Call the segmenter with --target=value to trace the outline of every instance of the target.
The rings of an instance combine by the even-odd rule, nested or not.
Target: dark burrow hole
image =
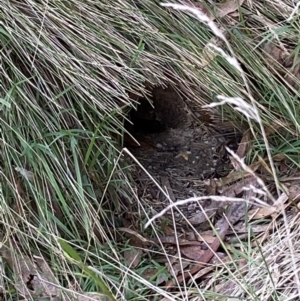
[[[139,100],[140,104],[137,106],[137,110],[132,109],[129,116],[132,126],[128,128],[132,134],[137,133],[151,134],[164,132],[166,130],[166,126],[164,122],[159,120],[157,114],[156,110],[145,97]]]
[[[188,99],[184,100],[175,89],[169,87],[165,89],[159,87],[152,90],[152,95],[150,99],[143,98],[135,99],[139,104],[136,110],[132,109],[128,116],[130,121],[125,124],[126,130],[136,139],[138,143],[128,135],[124,135],[124,146],[128,148],[138,162],[137,166],[132,175],[137,184],[139,197],[146,200],[152,200],[155,205],[155,210],[160,211],[169,201],[157,185],[158,184],[170,197],[174,201],[207,194],[203,180],[224,177],[229,173],[232,168],[225,146],[229,146],[235,150],[241,137],[235,135],[233,127],[224,128],[221,118],[218,130],[207,125],[201,117],[201,108]],[[192,218],[195,210],[185,206],[182,211],[187,218]],[[177,220],[181,221],[179,215]]]
[[[143,97],[137,99],[138,104],[136,109],[132,109],[128,115],[130,122],[126,122],[125,125],[126,130],[134,137],[138,140],[143,140],[147,136],[154,134],[160,134],[165,132],[172,128],[173,129],[185,128],[188,123],[188,115],[185,109],[185,103],[177,91],[171,87],[164,88],[160,87],[154,87],[151,93],[153,95],[148,98],[141,98]],[[125,139],[125,145],[130,147],[132,143],[132,139]]]
[[[242,136],[241,133],[236,132],[234,128],[229,126],[228,131],[220,119],[218,128],[214,128],[209,133],[209,126],[198,115],[202,116],[200,111],[190,108],[190,103],[185,101],[177,91],[171,87],[165,89],[161,87],[157,87],[152,90],[152,95],[149,99],[145,98],[141,98],[137,99],[138,104],[137,109],[132,109],[128,117],[131,122],[127,122],[125,126],[130,135],[125,135],[124,140],[124,146],[131,150],[139,161],[152,175],[160,177],[163,174],[171,175],[172,179],[190,178],[206,179],[224,177],[230,170],[230,161],[225,146],[235,151]],[[192,184],[185,187],[188,191]]]

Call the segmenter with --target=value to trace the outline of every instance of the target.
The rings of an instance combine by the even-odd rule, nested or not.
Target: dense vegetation
[[[275,200],[286,187],[286,183],[297,175],[299,160],[299,61],[299,17],[292,1],[240,1],[241,7],[234,1],[225,1],[234,8],[226,12],[226,6],[198,6],[213,17],[225,39],[218,39],[211,28],[187,12],[162,6],[156,1],[34,1],[1,1],[0,11],[1,75],[1,151],[0,155],[1,201],[1,250],[2,255],[0,292],[4,301],[28,298],[40,283],[34,281],[37,268],[54,286],[47,286],[53,296],[78,292],[82,301],[88,292],[100,292],[107,295],[109,289],[116,299],[129,300],[192,300],[192,295],[202,300],[213,299],[214,289],[195,285],[190,289],[187,283],[174,292],[159,286],[163,278],[170,279],[170,275],[163,264],[147,259],[141,260],[134,269],[124,258],[124,251],[128,250],[126,231],[118,229],[117,218],[131,206],[137,206],[139,201],[132,175],[134,168],[122,150],[125,129],[124,122],[130,110],[138,105],[138,96],[149,94],[149,86],[175,86],[191,101],[193,108],[219,101],[218,95],[226,96],[225,103],[215,114],[223,115],[243,132],[250,130],[252,134],[246,157],[247,164],[260,162],[266,169],[264,180]],[[287,237],[286,251],[289,255],[297,251],[290,228],[297,229],[297,212],[292,217],[285,215],[279,231],[272,238],[272,243],[254,251],[249,240],[246,256],[236,251],[235,255],[244,257],[257,276],[266,265],[255,265],[255,258],[264,252],[268,253],[277,241]],[[254,286],[252,272],[244,278],[248,285],[236,287],[235,296],[244,300],[282,300],[297,293],[297,289],[286,290],[274,282],[268,294]],[[224,264],[224,274],[217,279],[236,278],[232,269],[226,269]],[[242,72],[220,50],[239,61]],[[287,264],[286,271],[291,270],[298,260],[293,257]],[[146,215],[140,215],[140,232],[147,221]],[[269,282],[258,278],[260,287],[268,287]],[[154,270],[149,279],[143,274],[148,269]],[[233,97],[243,98],[243,102],[230,102]],[[34,259],[36,266],[29,265]],[[99,301],[103,296],[97,295]]]

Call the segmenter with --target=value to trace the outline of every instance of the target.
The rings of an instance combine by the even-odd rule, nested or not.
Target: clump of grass
[[[38,255],[48,256],[66,281],[75,273],[57,242],[58,236],[75,244],[82,258],[86,258],[88,249],[99,252],[89,265],[103,268],[103,276],[108,283],[122,283],[122,277],[128,277],[128,272],[120,273],[125,267],[113,240],[116,234],[114,227],[114,212],[121,212],[122,201],[135,202],[133,182],[130,178],[130,168],[125,165],[119,151],[123,130],[123,120],[128,110],[137,104],[128,98],[129,93],[144,94],[146,81],[152,84],[168,84],[181,81],[187,95],[197,95],[198,85],[197,59],[202,47],[198,40],[207,41],[211,34],[195,25],[188,16],[182,16],[186,26],[178,25],[179,15],[172,14],[154,3],[146,1],[138,6],[129,2],[124,5],[118,2],[105,1],[98,4],[91,2],[80,3],[73,1],[67,3],[54,1],[39,2],[1,1],[1,86],[1,175],[2,229],[10,239],[21,245],[25,252]],[[104,253],[111,254],[110,260],[104,262]],[[87,287],[84,280],[80,284],[86,291]],[[11,290],[12,298],[16,291]]]
[[[121,252],[125,246],[117,246],[117,233],[114,221],[114,212],[122,212],[123,201],[138,202],[130,175],[130,170],[120,153],[120,141],[124,132],[123,121],[128,111],[137,104],[127,96],[131,93],[139,95],[146,94],[145,81],[155,85],[177,84],[181,91],[197,106],[211,102],[217,94],[229,97],[248,96],[239,73],[221,56],[216,57],[206,68],[201,67],[200,59],[203,50],[213,35],[206,26],[195,21],[191,16],[164,8],[151,1],[144,1],[140,3],[103,1],[101,2],[52,1],[44,2],[1,1],[1,50],[1,154],[1,226],[3,235],[22,247],[23,252],[47,257],[64,287],[71,287],[76,281],[83,291],[99,291],[99,284],[88,274],[82,273],[83,266],[76,264],[59,243],[59,237],[71,243],[85,265],[96,272],[119,299],[145,300],[154,293],[158,299],[163,296],[170,300],[180,299],[186,292],[176,296],[155,285],[157,278],[147,281],[136,271],[126,266]],[[281,146],[283,153],[289,143],[285,133],[295,137],[298,132],[298,108],[293,91],[278,81],[274,70],[265,66],[263,57],[251,40],[252,36],[260,36],[264,42],[287,36],[298,50],[297,25],[293,20],[285,26],[277,21],[279,17],[286,20],[289,15],[268,3],[263,7],[256,3],[249,18],[244,17],[252,9],[246,6],[240,10],[240,19],[235,27],[227,30],[231,47],[246,69],[251,91],[258,95],[256,104],[263,123],[277,126],[286,132],[271,139],[271,156]],[[7,299],[14,299],[18,293],[12,279],[7,281],[5,271],[1,270],[2,281]],[[243,119],[231,110],[229,106],[224,108],[231,119]],[[272,30],[260,29],[266,20],[276,24]],[[264,153],[267,143],[261,143],[253,152]],[[293,145],[293,151],[297,151],[298,145]],[[289,128],[282,129],[284,124],[289,124]],[[258,130],[257,138],[262,133]]]

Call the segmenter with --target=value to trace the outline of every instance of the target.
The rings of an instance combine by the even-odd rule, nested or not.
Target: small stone
[[[198,213],[193,216],[193,217],[189,219],[189,222],[193,225],[197,225],[202,223],[206,221],[206,218],[203,212],[198,212]]]

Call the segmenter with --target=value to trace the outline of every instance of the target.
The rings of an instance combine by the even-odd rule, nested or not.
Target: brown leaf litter
[[[165,282],[167,288],[174,288],[185,280],[189,283],[199,280],[206,284],[205,277],[213,271],[219,259],[219,267],[223,266],[232,260],[227,255],[218,251],[222,245],[230,252],[232,244],[241,249],[244,248],[240,241],[249,235],[249,223],[254,220],[263,220],[269,223],[251,225],[251,230],[256,236],[255,241],[251,244],[253,248],[261,245],[269,239],[273,223],[286,209],[290,210],[299,200],[299,178],[294,179],[290,177],[278,179],[284,192],[274,203],[267,195],[259,195],[263,191],[258,183],[258,175],[268,183],[272,174],[269,158],[260,158],[254,163],[248,167],[248,171],[242,170],[239,160],[227,155],[227,162],[233,170],[216,176],[206,170],[215,168],[224,163],[219,158],[223,155],[212,156],[212,152],[216,152],[226,142],[218,137],[218,142],[214,141],[210,131],[205,131],[205,126],[209,125],[213,119],[208,111],[199,111],[174,93],[170,99],[164,92],[170,92],[170,88],[164,91],[159,88],[155,92],[153,102],[155,108],[155,93],[161,94],[159,103],[166,102],[168,109],[168,113],[174,122],[180,110],[179,121],[167,126],[160,132],[140,136],[141,144],[146,140],[146,145],[151,145],[151,152],[142,153],[146,150],[142,148],[131,148],[134,155],[138,158],[149,174],[139,173],[137,179],[143,193],[139,195],[140,199],[149,201],[154,212],[159,212],[162,208],[179,199],[186,199],[192,196],[219,195],[230,197],[239,197],[245,201],[240,203],[205,201],[180,207],[181,215],[176,215],[176,208],[171,210],[169,218],[174,218],[176,231],[165,225],[161,227],[163,234],[152,240],[156,246],[160,244],[172,259],[166,262],[172,279]],[[298,59],[292,51],[274,43],[264,43],[260,49],[263,60],[270,72],[291,89],[298,87],[300,76]],[[225,24],[235,25],[239,21],[234,14],[245,1],[227,0],[214,7],[210,7],[198,2],[185,4],[195,6],[214,20],[231,14],[231,20]],[[243,127],[243,134],[236,149],[236,153],[239,158],[245,158],[252,146],[253,138],[250,129]],[[272,121],[270,125],[265,125],[266,135],[271,135],[282,128],[286,128],[290,126],[286,121]],[[236,284],[233,280],[225,283],[217,283],[215,291],[230,295],[236,288]],[[208,47],[204,47],[203,56],[199,58],[203,69],[214,60],[216,55]],[[285,156],[279,154],[271,158],[278,163],[281,172],[288,169]],[[241,275],[245,275],[249,272],[246,260],[240,260],[234,264],[239,265]],[[165,193],[158,192],[156,185],[151,186],[151,181],[145,182],[149,176],[156,180],[163,188]],[[193,145],[198,149],[206,150],[195,161]],[[177,103],[181,103],[181,109],[172,114],[172,107]],[[214,37],[210,42],[221,47],[223,42]],[[201,130],[193,119],[195,116],[202,121]],[[168,118],[159,117],[159,121],[168,123]],[[217,160],[213,166],[202,164]],[[220,30],[227,36],[225,28],[220,26]],[[207,226],[213,226],[215,231],[207,230]],[[245,187],[252,187],[252,190],[245,190]],[[229,124],[229,129],[234,130],[233,126]],[[176,123],[181,125],[176,130]],[[235,242],[238,235],[239,242]],[[259,199],[261,204],[255,202]]]
[[[241,196],[246,201],[242,203],[234,203],[202,202],[201,206],[197,203],[179,207],[180,214],[176,215],[176,210],[171,211],[171,218],[175,218],[177,227],[180,227],[180,232],[174,232],[167,226],[161,226],[169,234],[152,240],[156,244],[160,244],[165,248],[169,246],[176,246],[177,256],[194,261],[194,265],[187,264],[184,271],[182,266],[175,268],[177,264],[176,260],[173,265],[175,271],[176,279],[166,283],[168,288],[172,287],[193,275],[193,279],[203,277],[206,264],[210,262],[227,236],[234,233],[231,227],[244,219],[246,214],[252,219],[266,217],[270,214],[274,218],[280,213],[281,203],[253,209],[247,213],[251,207],[256,194],[255,190],[244,190],[245,186],[259,187],[255,173],[262,170],[268,171],[268,160],[260,160],[249,167],[252,172],[245,172],[234,158],[227,156],[227,161],[235,170],[225,175],[220,174],[216,177],[213,172],[217,166],[224,165],[221,159],[222,155],[216,153],[222,144],[226,144],[224,137],[214,136],[203,125],[208,120],[212,119],[205,110],[199,112],[193,107],[176,91],[170,87],[166,89],[159,87],[152,90],[152,107],[148,106],[148,100],[140,99],[141,109],[133,113],[133,121],[138,125],[132,134],[141,145],[127,144],[128,148],[141,164],[136,175],[136,180],[141,188],[139,196],[141,200],[145,200],[145,204],[151,202],[151,209],[158,212],[170,202],[174,202],[179,199],[186,199],[193,196],[214,195],[220,194],[229,197]],[[209,16],[213,20],[227,16],[240,8],[244,1],[224,1],[213,8],[198,2],[186,5],[193,5]],[[268,45],[263,48],[274,61],[287,67],[292,63],[286,53],[272,45]],[[218,234],[212,232],[202,237],[187,238],[187,225],[192,225],[198,233],[204,233],[203,223],[207,224],[207,219],[214,220],[215,228]],[[245,130],[236,152],[239,158],[243,158],[247,155],[253,140],[250,130]],[[205,47],[203,53],[202,67],[206,66],[216,57]],[[195,116],[202,118],[203,123],[200,127],[195,120]],[[217,211],[221,207],[227,210],[218,217]],[[266,227],[257,228],[257,233],[265,232]],[[236,231],[242,231],[243,223],[236,227]],[[160,190],[151,178],[159,184],[164,191]],[[223,43],[214,38],[214,44]],[[294,83],[287,77],[287,80],[293,87]],[[138,130],[146,128],[146,133]],[[229,124],[229,128],[233,131],[234,127]],[[285,202],[287,198],[283,198],[281,202]],[[224,125],[220,122],[220,128]]]
[[[255,174],[259,172],[266,180],[268,174],[272,174],[267,159],[261,158],[249,167],[250,173],[242,170],[239,162],[232,157],[228,157],[231,165],[235,170],[225,176],[209,179],[209,172],[205,175],[205,166],[200,164],[193,156],[195,151],[192,146],[196,143],[196,150],[207,148],[209,151],[198,157],[200,161],[211,162],[215,157],[210,155],[225,142],[220,139],[217,145],[213,143],[211,132],[199,131],[198,127],[193,127],[192,116],[202,117],[205,124],[212,119],[206,111],[198,112],[193,107],[191,112],[174,93],[171,99],[163,91],[155,90],[158,94],[165,95],[160,99],[166,103],[172,120],[176,120],[178,112],[181,112],[179,122],[166,127],[167,133],[158,133],[142,136],[141,143],[145,137],[148,145],[152,145],[151,151],[144,154],[142,149],[134,150],[134,154],[149,172],[151,176],[157,180],[165,190],[165,195],[156,192],[156,187],[149,188],[149,181],[144,187],[144,194],[139,197],[153,199],[152,205],[158,212],[164,196],[166,206],[169,200],[174,201],[192,196],[210,194],[231,197],[242,196],[246,203],[225,203],[221,206],[227,209],[220,219],[216,214],[221,204],[214,202],[202,203],[201,209],[197,213],[198,204],[192,204],[185,208],[180,208],[186,218],[188,224],[192,224],[200,235],[181,229],[180,233],[170,230],[166,230],[168,235],[159,237],[153,240],[157,244],[161,244],[165,249],[172,245],[177,248],[169,270],[175,279],[166,283],[167,288],[173,287],[184,280],[195,281],[210,272],[213,268],[205,264],[212,262],[221,244],[225,244],[229,251],[230,247],[225,240],[226,235],[228,240],[240,233],[240,240],[247,230],[242,222],[246,215],[249,222],[255,219],[264,219],[270,217],[273,221],[292,203],[287,200],[299,198],[299,192],[296,185],[290,184],[292,180],[288,181],[285,193],[273,204],[264,199],[266,206],[251,208],[252,204],[251,200],[256,197],[255,188],[259,187]],[[290,52],[271,43],[263,46],[262,51],[266,64],[272,72],[276,71],[281,78],[293,88],[298,86],[299,73],[299,64],[294,65],[295,59]],[[221,2],[218,7],[212,9],[198,2],[193,4],[209,16],[213,20],[235,12],[244,1],[229,1]],[[245,130],[236,152],[239,158],[243,158],[247,155],[253,140],[250,130]],[[260,244],[269,236],[270,224],[264,225],[251,226],[253,232],[261,236],[257,240]],[[203,51],[202,68],[206,67],[216,56],[206,46]],[[284,122],[266,125],[266,131],[269,136],[279,128],[287,126]],[[208,220],[215,219],[214,226],[218,234],[211,231],[203,231],[202,224]],[[220,285],[217,290],[230,293],[235,287],[234,283],[228,283],[227,287]],[[282,168],[286,167],[285,158],[278,155],[273,160],[281,163]],[[176,114],[172,114],[172,105],[182,102],[181,108]],[[242,260],[238,262],[242,273],[246,273],[246,264]],[[193,173],[189,166],[190,162],[197,165],[198,169]],[[187,176],[180,172],[188,170],[187,174],[195,175],[193,181]],[[212,43],[222,45],[218,38],[213,38]],[[176,225],[187,225],[181,220],[176,219]],[[195,186],[190,195],[186,187],[191,188],[191,183]],[[245,186],[253,186],[253,190],[244,191]],[[222,162],[217,160],[215,165],[207,168],[214,168]],[[289,70],[288,74],[282,73],[282,67]],[[158,160],[159,155],[155,156],[161,150],[165,151]],[[223,257],[222,264],[228,262],[229,258]],[[139,173],[138,178],[141,184],[143,176]],[[175,124],[182,124],[174,131]],[[175,257],[179,258],[183,261],[179,264]],[[173,165],[171,170],[169,163],[173,160]],[[159,165],[155,165],[155,161],[160,161]],[[184,260],[190,260],[194,264],[191,264]],[[168,120],[160,117],[159,121]],[[167,156],[172,152],[171,159]],[[225,33],[224,28],[219,29]],[[231,20],[231,26],[235,22]],[[169,229],[166,225],[163,229]],[[189,136],[189,132],[193,134]]]
[[[16,289],[25,300],[39,300],[46,299],[52,301],[60,301],[64,300],[71,301],[76,297],[78,301],[89,301],[93,300],[102,301],[108,301],[110,300],[108,296],[100,294],[97,292],[92,292],[86,293],[79,290],[70,292],[69,291],[70,297],[61,286],[59,282],[45,258],[33,255],[32,257],[23,254],[17,244],[12,240],[8,238],[2,239],[0,253],[4,260],[5,260],[15,276],[14,283]],[[5,295],[7,291],[2,291],[3,295]]]

